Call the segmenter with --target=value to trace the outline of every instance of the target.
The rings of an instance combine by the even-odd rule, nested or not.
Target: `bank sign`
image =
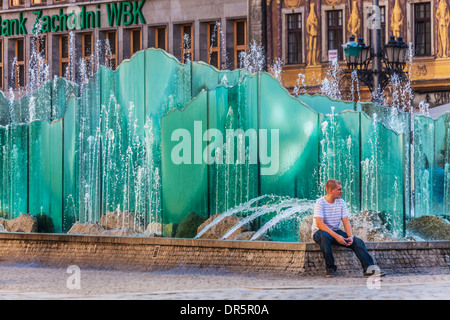
[[[102,4],[97,4],[94,11],[88,11],[86,6],[71,6],[59,9],[59,14],[50,15],[45,15],[43,10],[31,11],[35,17],[31,33],[40,33],[81,30],[85,29],[98,28],[102,26],[101,16]],[[142,12],[146,0],[114,3],[110,4],[106,4],[106,10],[109,27],[121,26],[125,26],[142,23],[146,24],[145,18]],[[20,12],[17,19],[3,19],[0,15],[0,36],[28,35],[27,24],[27,18]]]

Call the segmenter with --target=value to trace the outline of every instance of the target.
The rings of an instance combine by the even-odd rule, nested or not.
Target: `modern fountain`
[[[446,114],[436,120],[396,109],[395,116],[391,109],[371,103],[340,101],[321,95],[301,94],[293,97],[271,74],[261,72],[251,73],[243,69],[221,71],[201,62],[179,63],[176,58],[161,50],[149,49],[137,53],[114,71],[102,66],[90,77],[85,77],[77,84],[60,78],[47,81],[18,101],[0,96],[0,210],[10,219],[24,213],[48,215],[56,232],[67,232],[75,222],[98,222],[103,214],[114,211],[131,212],[140,224],[177,224],[193,210],[206,217],[219,213],[245,216],[242,224],[258,219],[260,228],[253,238],[270,231],[281,221],[290,221],[298,227],[299,219],[311,210],[311,202],[324,192],[324,183],[330,178],[340,179],[344,189],[344,198],[354,214],[369,209],[379,211],[398,236],[404,235],[406,221],[415,216],[427,215],[450,216],[450,115]],[[261,198],[270,196],[290,198],[266,207],[253,207]],[[274,231],[273,240],[298,241],[298,236],[276,236]],[[217,130],[224,139],[221,143],[211,137],[209,129]],[[176,153],[183,161],[173,161]],[[175,135],[176,130],[187,135]],[[415,134],[410,135],[412,123]]]

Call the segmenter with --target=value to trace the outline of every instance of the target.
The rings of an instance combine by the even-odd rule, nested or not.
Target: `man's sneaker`
[[[335,272],[333,271],[327,271],[325,277],[328,278],[334,278],[335,276]]]

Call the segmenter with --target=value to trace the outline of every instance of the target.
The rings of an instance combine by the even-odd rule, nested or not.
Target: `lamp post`
[[[406,75],[403,70],[406,64],[407,56],[407,45],[403,42],[403,38],[398,36],[397,41],[392,34],[388,43],[382,49],[381,44],[381,28],[372,28],[372,45],[367,47],[364,43],[363,38],[359,38],[357,43],[354,36],[350,36],[350,41],[343,45],[349,71],[353,72],[356,70],[358,76],[361,82],[368,86],[372,95],[372,101],[382,104],[382,93],[394,75],[406,79]],[[378,6],[378,0],[373,0],[373,5]]]

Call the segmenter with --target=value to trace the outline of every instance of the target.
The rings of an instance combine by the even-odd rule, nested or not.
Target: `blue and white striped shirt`
[[[347,206],[343,199],[336,199],[334,203],[331,204],[326,201],[324,197],[322,197],[317,200],[315,205],[314,210],[312,229],[312,234],[319,230],[316,223],[315,217],[323,218],[324,222],[330,229],[335,230],[340,230],[340,225],[341,219],[348,216]]]

